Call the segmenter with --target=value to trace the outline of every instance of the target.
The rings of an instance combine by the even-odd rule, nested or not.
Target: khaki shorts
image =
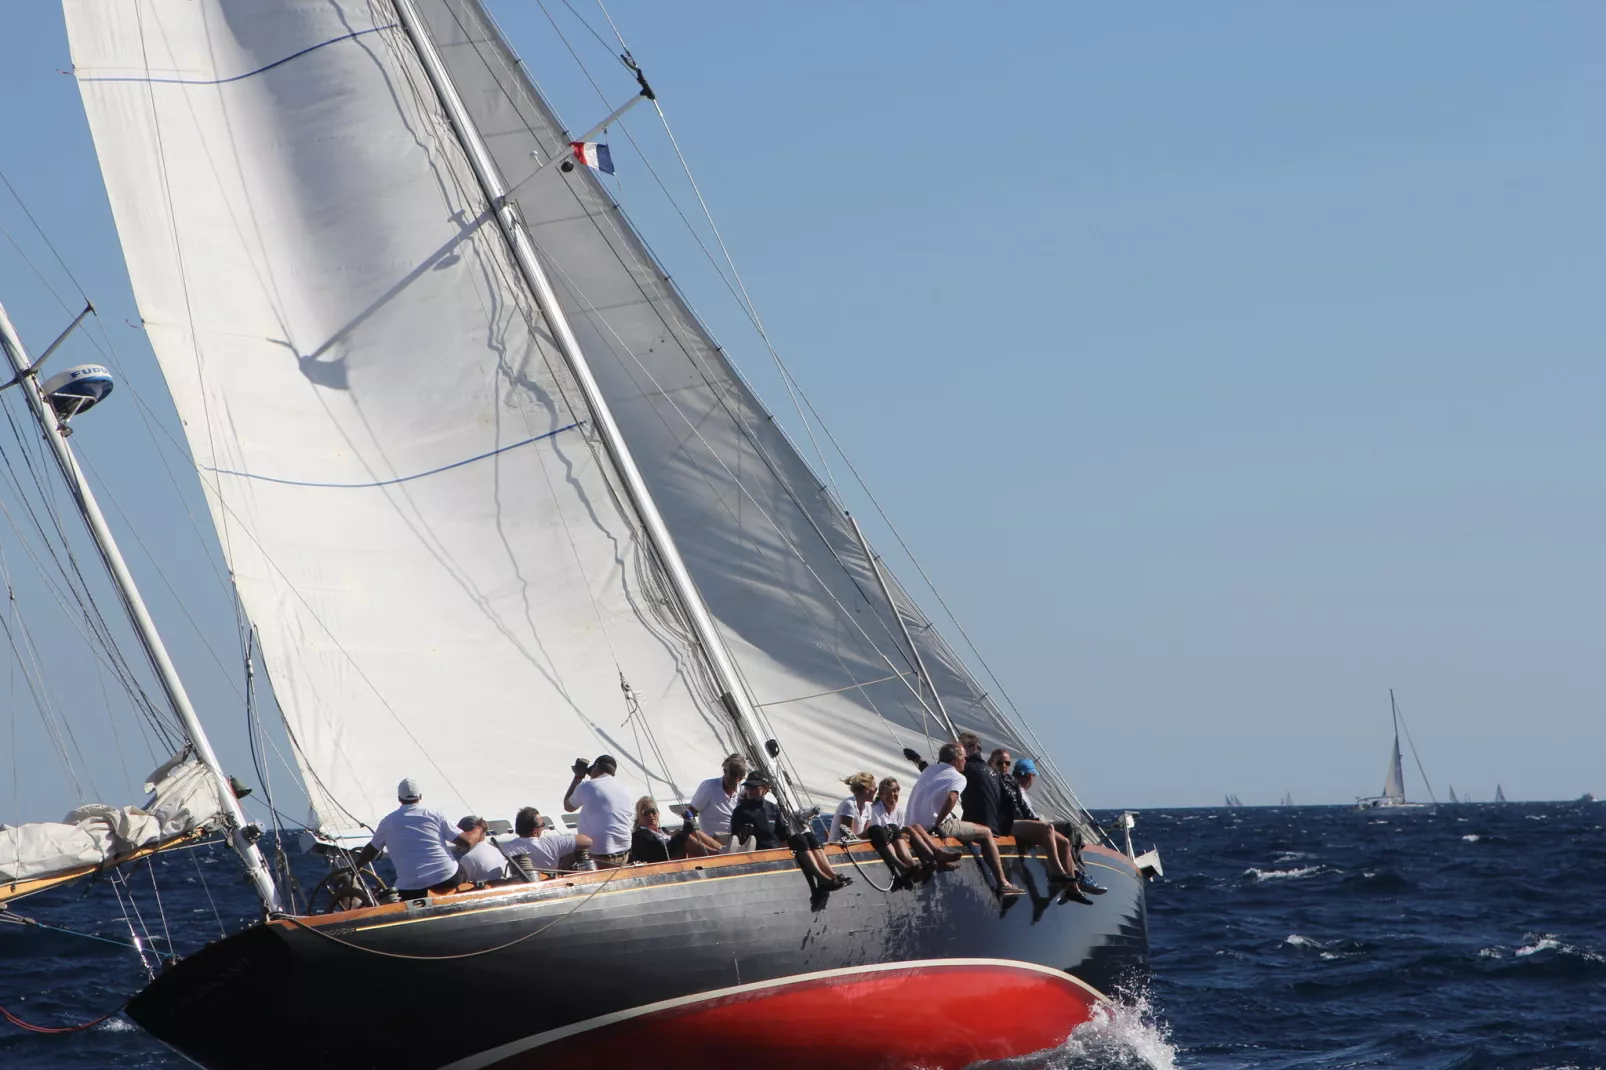
[[[964,821],[950,814],[936,830],[937,834],[947,838],[951,838],[965,844],[971,844],[990,838],[992,831],[984,826]]]

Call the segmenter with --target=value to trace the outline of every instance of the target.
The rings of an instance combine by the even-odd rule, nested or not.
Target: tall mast
[[[491,206],[514,259],[583,394],[605,448],[621,478],[633,506],[708,659],[722,693],[720,697],[759,766],[768,774],[780,803],[794,815],[799,809],[794,791],[769,752],[755,709],[728,651],[615,420],[536,253],[533,240],[508,195],[509,189],[464,104],[453,80],[411,0],[393,0],[399,21],[409,38],[473,168],[480,188]]]
[[[233,847],[244,863],[248,876],[265,908],[270,912],[281,909],[277,891],[249,828],[254,828],[245,817],[136,586],[132,576],[68,442],[69,429],[56,416],[42,390],[35,368],[4,309],[0,304],[0,342],[21,391],[50,448],[63,477],[122,601],[132,626],[152,666],[170,706],[203,764],[212,772]]]
[[[942,723],[954,739],[958,739],[958,731],[948,714],[939,692],[927,669],[902,613],[894,600],[889,586],[880,567],[879,560],[872,550],[855,518],[848,513],[848,519],[867,559],[880,589],[894,616],[910,652],[921,684],[930,691]],[[924,707],[924,698],[917,692],[916,697]]]

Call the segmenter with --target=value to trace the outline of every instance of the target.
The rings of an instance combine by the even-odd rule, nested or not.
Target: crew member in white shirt
[[[876,779],[871,772],[860,772],[848,777],[843,781],[853,794],[839,802],[830,826],[827,842],[840,842],[844,835],[862,837],[870,822],[870,811],[876,791]]]
[[[910,849],[926,864],[933,864],[944,870],[953,870],[963,854],[944,848],[925,829],[907,822],[905,806],[900,802],[901,786],[897,779],[888,776],[877,785],[876,801],[871,805],[869,823],[866,833],[879,850],[883,841],[899,862],[907,867],[916,865]]]
[[[730,815],[740,800],[742,784],[749,771],[747,760],[740,754],[734,753],[727,756],[722,763],[722,776],[700,782],[682,816],[691,816],[703,832],[726,844],[730,837]]]
[[[459,820],[457,827],[465,833],[477,831],[481,839],[465,853],[460,854],[458,860],[467,881],[477,883],[497,882],[506,880],[509,874],[509,861],[499,848],[488,836],[488,825],[484,818],[470,815]]]
[[[518,859],[527,858],[532,879],[535,871],[556,873],[565,871],[562,860],[574,854],[574,869],[595,869],[587,856],[593,842],[588,835],[551,831],[551,821],[532,807],[526,807],[518,811],[515,820],[516,838],[502,845],[504,853],[523,871]]]
[[[907,816],[910,826],[920,826],[935,835],[953,838],[962,843],[979,845],[997,882],[999,895],[1003,897],[1025,894],[1025,890],[1007,880],[999,852],[989,828],[960,820],[956,812],[966,781],[964,773],[965,752],[957,742],[949,742],[940,748],[937,760],[923,771],[911,791],[907,806]]]
[[[452,849],[455,845],[468,850],[481,841],[482,833],[458,830],[442,812],[422,806],[422,788],[416,779],[408,778],[398,784],[399,807],[381,819],[370,842],[352,857],[358,869],[387,849],[396,871],[396,886],[403,899],[422,899],[427,893],[446,894],[468,880]]]
[[[566,812],[579,811],[577,830],[592,840],[591,856],[599,868],[616,868],[625,864],[632,841],[635,807],[632,792],[614,777],[618,765],[612,756],[602,754],[592,763],[580,758],[573,765],[574,778],[562,802]]]

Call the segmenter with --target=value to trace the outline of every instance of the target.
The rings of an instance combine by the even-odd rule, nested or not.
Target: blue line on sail
[[[550,432],[433,469],[407,476],[367,483],[325,483],[285,479],[232,470],[211,468],[206,469],[216,474],[292,486],[344,489],[368,489],[396,485],[452,470],[541,441],[552,438],[566,431],[580,427],[585,421],[579,421]]]
[[[241,74],[219,79],[200,79],[137,77],[84,77],[80,81],[91,82],[140,82],[160,84],[204,85],[220,85],[243,80],[273,69],[329,45],[357,38],[369,34],[396,28],[395,24],[388,24],[342,35],[307,47],[290,55],[258,68]]]

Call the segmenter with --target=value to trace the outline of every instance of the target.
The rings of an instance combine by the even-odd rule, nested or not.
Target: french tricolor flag
[[[589,167],[610,175],[615,173],[608,144],[598,142],[571,142],[571,150],[575,159]]]

